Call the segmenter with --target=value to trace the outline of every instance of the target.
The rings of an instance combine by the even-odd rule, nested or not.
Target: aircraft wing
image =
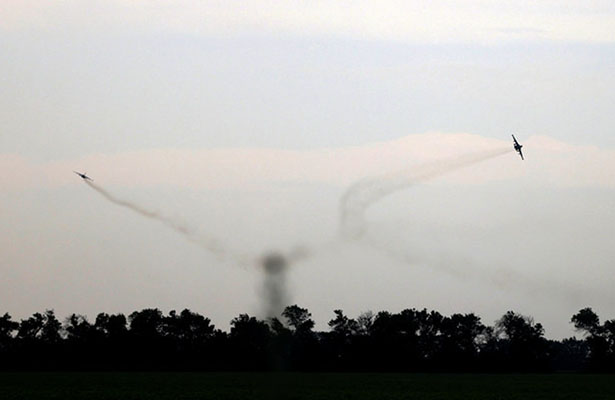
[[[524,160],[524,157],[520,148],[518,151],[520,155],[522,160]]]

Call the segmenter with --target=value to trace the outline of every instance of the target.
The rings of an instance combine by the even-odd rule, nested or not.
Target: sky
[[[283,283],[287,301],[310,309],[320,330],[338,308],[355,317],[361,312],[425,307],[445,313],[475,312],[490,326],[509,309],[535,317],[551,339],[576,335],[568,320],[579,309],[590,306],[604,319],[615,318],[613,286],[615,170],[615,7],[611,1],[466,1],[310,1],[25,1],[7,0],[0,5],[0,310],[19,319],[50,308],[63,318],[74,312],[93,318],[99,312],[128,312],[147,307],[194,310],[211,318],[223,330],[240,313],[262,316],[268,301],[259,259],[273,251],[292,259]],[[360,234],[344,233],[345,202],[354,187],[369,200],[359,211]],[[525,162],[512,151],[511,132],[524,144]],[[72,171],[87,172],[96,187],[86,185]],[[146,213],[141,213],[104,198],[101,191]]]

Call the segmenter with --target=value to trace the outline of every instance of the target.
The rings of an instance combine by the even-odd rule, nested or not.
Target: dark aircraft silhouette
[[[88,180],[93,181],[93,179],[92,179],[85,174],[87,173],[83,173],[83,174],[76,171],[73,171],[74,173],[78,175],[85,180]]]
[[[513,134],[512,137],[514,141],[514,148],[519,154],[522,160],[524,160],[523,154],[521,148],[522,150],[523,145],[519,144]]]

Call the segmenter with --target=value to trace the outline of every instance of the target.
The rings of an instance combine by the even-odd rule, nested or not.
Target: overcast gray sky
[[[494,2],[302,1],[8,1],[0,6],[0,311],[22,318],[50,307],[63,317],[70,313],[127,312],[146,306],[167,310],[187,307],[208,316],[222,329],[239,313],[263,313],[262,274],[253,260],[271,250],[290,252],[299,245],[312,256],[292,264],[287,281],[291,301],[311,310],[322,330],[337,307],[356,317],[359,311],[424,307],[445,312],[476,312],[488,325],[510,309],[530,315],[545,325],[549,338],[574,335],[568,319],[579,309],[590,305],[604,318],[614,318],[613,269],[615,222],[615,7],[611,1]],[[511,152],[455,172],[416,183],[374,202],[366,211],[364,236],[353,240],[340,240],[340,200],[349,186],[366,177],[390,177],[400,170],[411,182],[414,172],[478,152],[510,146],[511,132],[524,144],[525,162]],[[167,226],[107,201],[70,171],[86,171],[102,189],[189,229],[193,238],[213,239],[228,252],[223,260]]]

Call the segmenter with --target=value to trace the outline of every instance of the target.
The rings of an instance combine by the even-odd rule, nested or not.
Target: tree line
[[[180,312],[171,311],[165,316],[159,309],[151,308],[135,311],[128,315],[100,313],[92,323],[85,316],[73,314],[61,322],[51,309],[17,322],[7,313],[0,317],[0,370],[187,370],[210,371],[266,371],[279,370],[302,371],[504,372],[591,371],[615,371],[615,320],[609,320],[601,324],[598,315],[590,308],[584,308],[571,317],[571,322],[581,335],[581,340],[574,337],[558,341],[545,338],[543,326],[530,317],[508,311],[490,327],[482,323],[480,317],[472,313],[445,316],[436,311],[406,309],[398,313],[383,311],[377,313],[365,312],[354,318],[347,317],[342,310],[335,310],[327,331],[316,331],[314,321],[308,309],[293,305],[285,308],[280,317],[263,320],[243,313],[232,320],[228,333],[216,328],[208,318],[187,309]]]

